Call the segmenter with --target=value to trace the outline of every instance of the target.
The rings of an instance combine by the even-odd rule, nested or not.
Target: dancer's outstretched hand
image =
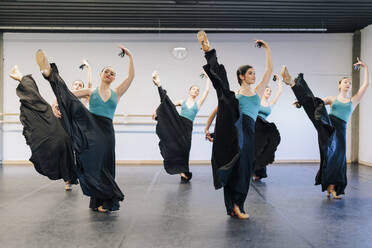
[[[292,103],[293,106],[297,108],[301,108],[301,104],[297,101],[296,101]]]
[[[87,60],[85,59],[83,59],[82,62],[82,64],[88,67],[90,66]]]
[[[213,142],[213,137],[212,139],[210,132],[209,134],[209,130],[204,130],[205,134],[205,139],[211,142]]]
[[[53,114],[54,114],[56,118],[61,119],[62,116],[59,108],[58,104],[53,104],[52,107]]]
[[[90,66],[86,59],[83,59],[80,66],[79,67],[82,71],[85,67],[90,68]]]
[[[278,88],[282,88],[282,82],[280,78],[279,74],[274,74],[274,76],[276,79],[278,86]]]
[[[152,114],[152,119],[155,120],[156,120],[157,116],[156,110],[154,110]]]
[[[259,40],[255,39],[255,43],[257,44],[261,44],[261,47],[265,48],[269,48],[269,47],[268,43],[263,40]]]
[[[358,58],[360,57],[357,57],[357,63],[354,64],[354,66],[357,66],[358,65],[362,67],[366,67],[367,65]]]
[[[119,44],[118,46],[127,56],[131,57],[132,55],[128,48],[125,47]]]
[[[204,70],[201,70],[200,75],[204,78],[209,78],[207,74]]]

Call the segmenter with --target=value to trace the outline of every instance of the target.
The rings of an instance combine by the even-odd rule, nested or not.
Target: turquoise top
[[[198,107],[196,102],[195,101],[194,105],[190,108],[189,109],[186,103],[186,99],[182,104],[181,107],[181,111],[180,115],[192,121],[194,121],[195,118],[198,111]]]
[[[330,115],[332,115],[337,117],[347,122],[351,115],[353,110],[352,103],[351,101],[347,102],[348,103],[343,103],[337,100],[337,98],[336,98],[331,107]]]
[[[246,96],[239,94],[238,93],[237,98],[239,102],[241,112],[246,115],[250,117],[255,121],[257,118],[258,113],[260,106],[260,98],[257,94],[250,96]]]
[[[115,92],[111,89],[111,95],[109,99],[105,102],[104,102],[99,94],[98,88],[96,88],[90,96],[89,104],[89,108],[90,112],[94,114],[112,119],[113,119],[117,104],[117,96]]]
[[[271,113],[271,109],[270,105],[266,106],[260,105],[260,106],[259,110],[258,115],[264,119],[266,119]]]

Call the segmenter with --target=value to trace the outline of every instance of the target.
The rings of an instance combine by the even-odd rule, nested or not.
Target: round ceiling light
[[[188,53],[187,49],[183,47],[176,47],[172,49],[172,53],[173,57],[179,60],[182,60],[186,58]]]

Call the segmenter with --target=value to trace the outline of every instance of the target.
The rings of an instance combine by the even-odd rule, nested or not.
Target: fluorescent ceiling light
[[[164,28],[152,27],[71,27],[63,26],[65,27],[51,26],[50,27],[44,26],[0,26],[0,30],[39,30],[62,31],[198,31],[202,29],[206,31],[229,32],[326,32],[328,28],[175,28],[170,28],[162,27]]]

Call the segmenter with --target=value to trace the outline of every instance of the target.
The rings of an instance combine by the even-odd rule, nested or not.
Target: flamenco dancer
[[[95,89],[84,88],[73,93],[69,90],[61,77],[55,64],[49,64],[46,56],[42,50],[38,50],[36,54],[36,60],[44,77],[48,80],[56,96],[64,125],[64,127],[72,140],[76,158],[79,181],[84,194],[90,197],[90,208],[95,211],[104,212],[119,210],[119,201],[123,201],[124,196],[119,187],[115,181],[115,135],[112,121],[117,104],[123,94],[126,92],[134,78],[134,68],[132,55],[127,48],[119,46],[123,55],[127,55],[129,59],[129,76],[113,90],[110,87],[116,76],[114,69],[110,67],[105,67],[100,74],[101,80],[100,86]],[[80,97],[90,97],[89,104],[89,110],[79,101]]]
[[[270,87],[266,87],[265,91],[261,98],[261,101],[257,119],[255,125],[255,148],[254,167],[254,171],[253,180],[258,181],[263,178],[267,178],[266,166],[272,163],[275,159],[275,152],[281,140],[279,131],[274,123],[271,123],[266,120],[271,113],[272,109],[278,100],[282,92],[282,83],[278,75],[276,73],[274,76],[275,81],[278,81],[278,89],[276,94],[274,98],[270,101],[269,101],[272,91]]]
[[[351,88],[351,78],[345,77],[339,80],[338,85],[339,92],[337,96],[329,96],[322,99],[315,97],[305,81],[302,72],[293,80],[288,72],[287,67],[283,66],[281,74],[285,83],[291,87],[298,101],[296,105],[303,108],[316,129],[318,133],[318,139],[320,155],[320,166],[315,179],[315,185],[322,185],[322,192],[327,191],[327,197],[337,199],[341,199],[341,195],[343,194],[347,184],[347,178],[346,171],[347,167],[346,160],[346,129],[347,123],[353,111],[360,102],[369,85],[369,79],[368,66],[358,59],[354,67],[360,67],[364,69],[364,81],[357,93],[351,97],[349,96]],[[329,115],[324,105],[330,105],[331,109]]]
[[[16,91],[21,103],[20,110],[20,120],[23,126],[23,133],[27,144],[30,148],[32,153],[30,160],[33,164],[36,171],[52,180],[56,180],[63,179],[66,183],[65,188],[67,191],[71,190],[71,184],[77,184],[77,172],[70,138],[64,129],[61,123],[53,114],[51,106],[43,99],[35,82],[31,75],[23,75],[16,64],[11,70],[10,77],[19,82]]]
[[[214,185],[216,189],[224,187],[224,197],[227,214],[231,216],[236,216],[241,219],[246,219],[250,216],[244,211],[244,203],[248,193],[253,168],[254,152],[254,143],[255,123],[260,105],[260,96],[263,94],[272,73],[272,65],[271,52],[268,44],[262,40],[256,40],[255,43],[266,49],[266,70],[262,79],[255,89],[250,86],[255,83],[256,78],[254,68],[248,65],[244,65],[238,68],[237,73],[238,82],[241,86],[237,96],[230,89],[226,71],[223,65],[218,63],[215,49],[210,49],[210,44],[204,31],[199,31],[197,37],[205,54],[207,62],[203,67],[216,90],[218,101],[217,114],[214,135],[212,153],[212,162]],[[211,138],[208,132],[206,138]]]
[[[180,174],[181,178],[181,183],[187,183],[192,179],[192,174],[189,170],[189,155],[191,147],[191,143],[193,126],[193,122],[197,114],[208,95],[210,87],[210,81],[204,71],[202,72],[206,79],[206,86],[201,98],[196,100],[200,90],[198,86],[194,85],[190,87],[188,99],[180,100],[173,103],[167,95],[166,91],[161,86],[158,72],[154,72],[152,79],[154,84],[158,89],[161,103],[157,109],[153,112],[153,119],[157,119],[156,133],[160,139],[159,146],[161,154],[164,160],[164,168],[168,174]],[[181,107],[180,115],[176,108],[177,106]]]

